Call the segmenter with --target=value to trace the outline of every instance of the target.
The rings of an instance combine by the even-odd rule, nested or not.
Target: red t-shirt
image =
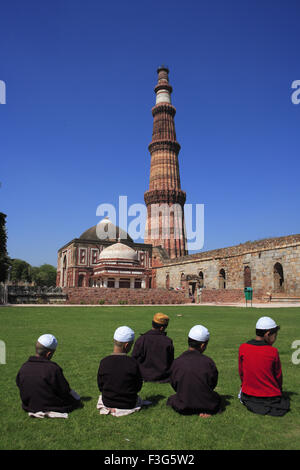
[[[270,345],[263,341],[252,340],[247,343],[242,344],[239,349],[239,373],[242,384],[242,392],[248,395],[259,397],[265,397],[282,396],[282,373],[280,360],[278,350]]]

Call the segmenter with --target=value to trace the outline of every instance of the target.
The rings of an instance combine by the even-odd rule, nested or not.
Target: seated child
[[[252,412],[264,415],[278,416],[282,416],[290,409],[289,398],[282,396],[282,370],[278,350],[272,346],[277,337],[277,333],[280,328],[271,317],[261,317],[256,324],[256,338],[240,345],[239,352],[239,373],[241,381],[240,401]]]
[[[143,404],[150,404],[150,402],[144,402],[137,396],[142,387],[143,381],[137,361],[128,355],[134,341],[134,331],[125,325],[116,329],[114,336],[114,346],[112,354],[102,359],[99,366],[97,379],[99,389],[102,394],[99,398],[97,406],[101,414],[111,414],[114,416],[124,416],[139,410]]]
[[[172,386],[177,393],[169,397],[167,404],[173,407],[174,410],[182,414],[197,414],[201,417],[208,417],[219,412],[221,408],[221,397],[214,390],[218,381],[218,371],[213,360],[207,356],[203,354],[207,346],[210,336],[207,328],[201,325],[196,325],[190,331],[188,335],[188,341],[189,349],[175,359],[171,367],[171,376],[170,381]]]
[[[37,355],[29,357],[28,361],[21,366],[16,378],[16,383],[19,389],[22,403],[22,408],[31,415],[36,413],[39,418],[50,412],[68,413],[79,407],[83,406],[78,395],[70,388],[69,384],[65,378],[62,370],[55,362],[51,361],[57,347],[57,340],[52,334],[44,334],[38,338],[35,348]],[[50,417],[58,417],[58,416],[50,414]]]
[[[174,358],[174,348],[172,340],[167,336],[166,329],[169,323],[169,317],[162,313],[156,313],[153,318],[152,323],[152,329],[141,335],[135,343],[132,354],[132,357],[138,361],[142,376],[144,381],[157,382],[169,382],[170,368]]]

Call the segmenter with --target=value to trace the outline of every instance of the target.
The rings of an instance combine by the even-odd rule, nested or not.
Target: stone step
[[[285,302],[290,303],[288,302],[300,303],[300,297],[280,297],[274,296],[273,298],[272,296],[271,302]]]

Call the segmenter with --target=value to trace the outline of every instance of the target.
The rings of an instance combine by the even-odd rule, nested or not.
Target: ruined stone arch
[[[277,292],[284,292],[284,276],[283,267],[281,263],[277,262],[277,264],[276,262],[273,269],[274,283],[274,291]]]
[[[219,289],[225,289],[226,287],[226,274],[224,269],[222,268],[219,272]]]
[[[170,286],[170,278],[169,273],[166,273],[166,274],[165,286],[168,290]]]
[[[185,282],[186,280],[184,272],[182,272],[180,278],[180,287],[183,288],[185,287]]]

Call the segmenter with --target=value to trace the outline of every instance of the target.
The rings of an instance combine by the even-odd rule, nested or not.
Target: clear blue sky
[[[128,195],[128,204],[143,203],[143,195],[149,184],[150,155],[147,148],[151,140],[153,118],[150,110],[155,103],[156,68],[167,63],[173,88],[172,101],[177,110],[175,120],[177,139],[182,147],[179,156],[182,189],[187,192],[187,204],[205,204],[205,250],[238,244],[249,240],[300,233],[299,202],[299,150],[300,106],[291,103],[292,82],[300,78],[299,46],[300,42],[300,5],[298,0],[212,0],[158,1],[44,0],[8,0],[1,3],[0,28],[0,79],[6,83],[6,105],[0,105],[1,211],[7,214],[8,249],[10,257],[23,259],[36,266],[45,263],[56,265],[57,249],[97,223],[96,208],[101,203],[117,204],[119,195]]]

